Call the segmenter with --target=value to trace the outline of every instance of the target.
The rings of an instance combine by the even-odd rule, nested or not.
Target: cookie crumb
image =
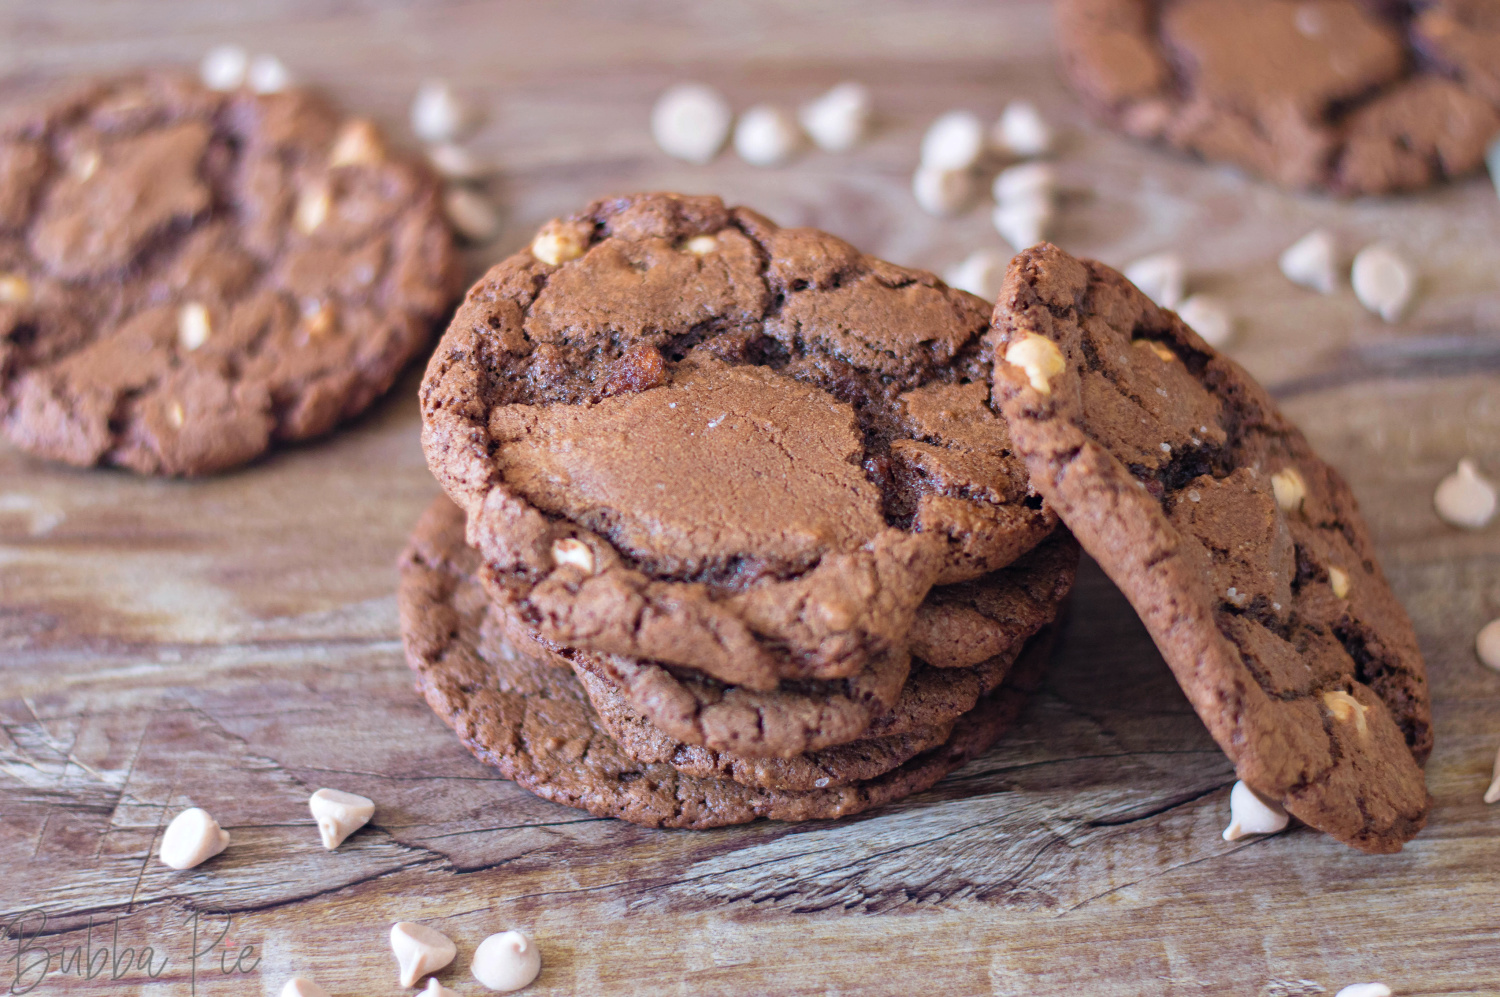
[[[1063,357],[1056,344],[1046,337],[1035,333],[1026,333],[1018,340],[1010,344],[1006,351],[1004,358],[1007,363],[1025,369],[1032,388],[1043,394],[1051,394],[1051,379],[1062,372],[1066,365]]]
[[[180,306],[178,314],[178,343],[185,351],[194,351],[206,343],[211,333],[211,323],[209,311],[201,302],[189,302]]]
[[[588,546],[576,538],[563,538],[554,542],[551,549],[552,560],[555,566],[571,565],[578,568],[586,575],[592,575],[595,568],[594,555]]]
[[[1333,235],[1325,229],[1314,229],[1285,250],[1279,258],[1279,266],[1284,275],[1294,283],[1326,295],[1334,293],[1338,285],[1336,261],[1337,248]]]
[[[1233,339],[1235,330],[1234,318],[1227,305],[1219,298],[1201,293],[1189,296],[1177,310],[1180,318],[1207,343],[1216,348],[1223,348]]]
[[[842,152],[850,150],[862,140],[873,116],[873,104],[868,89],[856,82],[846,82],[837,85],[800,109],[798,117],[803,128],[819,148],[831,152]]]
[[[1162,308],[1175,309],[1184,298],[1186,278],[1185,263],[1177,252],[1165,251],[1137,259],[1123,268],[1123,275],[1149,298]]]
[[[475,123],[475,116],[471,108],[458,96],[449,83],[443,80],[428,80],[421,84],[413,100],[410,113],[411,126],[414,134],[422,141],[431,144],[452,142],[464,136]]]
[[[374,811],[374,802],[368,798],[359,795],[321,787],[309,797],[309,808],[317,824],[323,846],[328,850],[334,850],[351,834],[370,821]]]
[[[531,243],[530,250],[533,256],[543,263],[556,266],[581,257],[587,248],[590,234],[586,226],[554,218],[541,228]]]
[[[1412,269],[1393,247],[1385,243],[1377,242],[1361,250],[1354,259],[1351,271],[1351,281],[1355,295],[1361,304],[1387,322],[1393,323],[1399,320],[1411,302],[1415,290],[1416,276]]]
[[[791,159],[801,146],[802,134],[793,115],[784,109],[770,105],[763,104],[751,107],[742,113],[734,130],[733,143],[736,153],[746,162],[752,165],[767,167],[779,166]]]
[[[997,150],[1019,158],[1031,158],[1044,155],[1050,151],[1053,143],[1053,131],[1033,103],[1023,100],[1009,102],[991,131],[991,140]]]
[[[912,187],[914,196],[919,206],[926,213],[937,216],[951,216],[964,210],[973,200],[976,190],[976,182],[971,170],[938,168],[923,165],[918,168],[913,176]]]
[[[540,955],[533,941],[522,932],[511,930],[487,936],[476,949],[471,964],[471,971],[475,979],[490,990],[509,992],[524,988],[534,980],[540,971]]]
[[[1441,518],[1450,524],[1469,529],[1483,529],[1494,517],[1497,506],[1497,495],[1495,486],[1478,472],[1477,464],[1471,459],[1465,458],[1458,461],[1457,470],[1440,481],[1434,495],[1434,507]]]
[[[1494,619],[1481,628],[1476,638],[1476,654],[1483,665],[1500,672],[1500,619]]]
[[[970,170],[977,165],[984,153],[985,147],[983,128],[977,116],[968,111],[954,110],[942,114],[930,124],[921,142],[920,161],[922,167],[937,170]]]
[[[727,101],[718,91],[706,85],[689,83],[676,85],[663,93],[653,108],[651,118],[651,132],[659,148],[670,156],[703,166],[714,159],[728,138],[734,115]]]
[[[244,85],[250,57],[244,48],[233,45],[221,45],[210,50],[200,62],[200,77],[205,86],[216,91],[226,92],[235,90]]]
[[[401,987],[414,987],[422,976],[439,971],[451,963],[457,954],[456,946],[446,935],[430,927],[416,923],[403,921],[393,924],[389,936],[391,948],[398,961]]]
[[[1276,503],[1284,512],[1295,512],[1302,509],[1307,493],[1305,480],[1295,467],[1287,467],[1271,475],[1271,482]]]
[[[1231,821],[1221,834],[1225,841],[1234,841],[1246,836],[1276,833],[1286,828],[1289,821],[1286,811],[1275,801],[1263,796],[1242,781],[1236,781],[1230,793]]]
[[[200,808],[194,807],[183,811],[174,817],[164,832],[158,854],[163,863],[176,870],[185,870],[196,866],[223,851],[231,838],[208,813]]]

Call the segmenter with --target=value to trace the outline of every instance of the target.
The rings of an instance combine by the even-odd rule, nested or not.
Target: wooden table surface
[[[545,957],[534,995],[631,994],[1314,994],[1381,979],[1401,994],[1500,994],[1500,810],[1480,803],[1500,735],[1500,677],[1475,662],[1473,634],[1500,611],[1500,526],[1469,534],[1444,526],[1431,511],[1432,487],[1465,454],[1500,476],[1500,199],[1480,176],[1416,198],[1345,203],[1291,195],[1094,131],[1058,83],[1044,2],[425,3],[269,0],[241,5],[175,0],[52,0],[0,6],[0,73],[16,87],[123,65],[190,61],[224,40],[279,54],[300,76],[408,138],[405,110],[419,80],[443,75],[470,94],[488,114],[475,143],[503,166],[489,190],[506,215],[500,239],[469,254],[474,271],[523,244],[538,223],[603,194],[649,188],[719,193],[787,224],[818,224],[896,262],[942,270],[978,246],[1001,247],[983,209],[955,221],[922,216],[907,186],[924,123],[953,106],[995,115],[1009,98],[1032,97],[1064,132],[1058,163],[1067,191],[1057,242],[1112,263],[1171,247],[1191,260],[1193,287],[1223,296],[1242,318],[1234,354],[1274,389],[1362,500],[1393,584],[1412,613],[1431,672],[1437,744],[1427,775],[1436,804],[1428,829],[1398,856],[1366,857],[1303,828],[1261,840],[1221,841],[1232,775],[1122,598],[1095,568],[1085,569],[1054,672],[1008,739],[932,791],[855,820],[692,832],[654,832],[539,801],[479,765],[413,693],[398,639],[393,562],[415,517],[437,491],[419,450],[414,369],[373,413],[332,437],[213,480],[182,482],[61,469],[0,447],[0,921],[0,988],[40,994],[275,994],[293,972],[313,976],[337,996],[399,992],[385,936],[392,920],[424,920],[454,937],[461,953],[442,981],[469,996],[468,954],[485,934],[515,926],[534,934]],[[671,81],[698,78],[720,85],[736,104],[801,101],[848,77],[870,84],[882,116],[878,134],[854,154],[808,153],[784,170],[756,170],[727,154],[707,168],[670,161],[652,147],[645,125],[652,98]],[[1286,283],[1275,255],[1314,225],[1330,226],[1350,248],[1388,237],[1421,266],[1421,301],[1400,325],[1363,312],[1347,288],[1325,298]],[[232,848],[196,871],[174,873],[153,858],[165,819],[188,805],[203,805],[232,831]],[[333,854],[320,848],[305,800],[320,785],[369,795],[376,820]]]

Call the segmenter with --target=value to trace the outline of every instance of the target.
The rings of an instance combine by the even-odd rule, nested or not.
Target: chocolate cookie
[[[606,726],[624,726],[640,716],[671,740],[744,759],[787,759],[872,737],[892,737],[951,722],[999,684],[1027,641],[1054,620],[1073,582],[1078,558],[1076,542],[1061,532],[1011,566],[976,582],[951,587],[959,592],[942,592],[932,613],[938,620],[918,628],[941,667],[914,661],[908,678],[907,655],[899,657],[899,669],[880,664],[845,680],[785,682],[774,692],[759,692],[680,672],[652,662],[549,645],[539,648],[537,636],[513,625],[507,631],[513,642],[535,656],[569,664],[580,676]],[[918,619],[930,614],[925,602]]]
[[[1158,140],[1209,159],[1234,163],[1287,187],[1328,189],[1345,195],[1411,190],[1476,169],[1500,126],[1500,1],[1484,0],[1059,0],[1055,10],[1064,71],[1089,107],[1103,120],[1137,137]]]
[[[1197,711],[1245,781],[1307,823],[1367,852],[1396,851],[1424,825],[1430,803],[1420,766],[1431,750],[1432,734],[1424,665],[1408,617],[1389,589],[1351,491],[1250,377],[1114,271],[1044,244],[1014,258],[994,315],[995,395],[1040,492],[1136,608]]]
[[[343,119],[307,92],[218,94],[175,74],[145,74],[83,85],[33,105],[12,108],[0,124],[0,425],[14,445],[38,455],[82,466],[111,463],[144,473],[192,476],[247,463],[277,442],[315,437],[366,408],[425,345],[457,291],[462,274],[439,205],[437,183],[424,167],[389,154],[378,131],[366,120]]]
[[[528,625],[559,645],[688,667],[749,690],[772,691],[780,679],[845,679],[901,651],[914,613],[932,584],[975,578],[1012,561],[1049,534],[1056,522],[1031,493],[999,420],[985,410],[984,303],[925,274],[872,259],[825,232],[780,228],[744,208],[728,209],[716,198],[653,194],[612,199],[545,227],[529,249],[497,265],[470,292],[429,364],[421,394],[426,454],[438,481],[467,512],[469,533]]]
[[[465,516],[443,498],[425,512],[402,559],[399,598],[403,639],[419,692],[476,756],[541,798],[653,827],[708,828],[765,818],[787,820],[837,818],[889,803],[925,789],[988,747],[1019,712],[1026,693],[1039,683],[1046,656],[1030,653],[1004,686],[957,722],[946,742],[877,777],[841,787],[795,791],[751,788],[732,781],[685,776],[667,764],[644,764],[627,757],[601,728],[572,671],[535,662],[516,652],[504,639],[493,608],[474,576],[481,558],[464,544]]]

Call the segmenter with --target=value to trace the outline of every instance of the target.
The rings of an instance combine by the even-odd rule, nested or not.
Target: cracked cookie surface
[[[424,345],[458,291],[461,275],[433,178],[424,167],[391,155],[370,122],[342,118],[317,98],[299,90],[275,95],[213,92],[178,74],[153,73],[79,84],[49,98],[8,108],[0,123],[0,425],[12,443],[34,454],[82,466],[111,464],[150,474],[207,474],[251,461],[276,443],[318,436],[368,407]]]
[[[990,746],[1019,713],[1027,692],[1039,686],[1047,655],[1028,653],[999,689],[954,723],[946,741],[877,776],[843,785],[799,791],[752,787],[727,779],[693,777],[663,763],[642,763],[628,756],[606,733],[572,670],[541,663],[517,651],[506,638],[496,609],[476,577],[482,559],[465,542],[465,515],[444,497],[425,511],[401,560],[399,602],[403,643],[421,695],[475,756],[541,798],[651,827],[706,828],[766,819],[787,820],[842,818],[922,791]]]
[[[1061,0],[1055,10],[1064,71],[1091,110],[1103,120],[1136,137],[1160,141],[1211,160],[1231,162],[1290,188],[1322,188],[1349,195],[1413,190],[1479,167],[1486,147],[1500,132],[1500,1],[1485,0]]]
[[[892,738],[951,723],[1000,683],[1028,641],[1055,621],[1073,583],[1078,559],[1077,544],[1061,531],[1010,566],[981,579],[935,589],[918,609],[911,637],[912,653],[926,656],[916,661],[909,654],[877,663],[849,679],[784,682],[776,691],[764,692],[737,687],[624,656],[582,652],[544,643],[505,613],[510,640],[524,651],[574,668],[607,727],[627,729],[639,719],[661,736],[686,746],[681,756],[703,765],[707,751],[729,766],[737,760],[786,760],[872,738]]]
[[[986,408],[990,364],[980,348],[989,308],[931,276],[865,256],[835,237],[812,229],[786,229],[716,198],[652,194],[609,199],[544,228],[531,248],[495,266],[470,292],[429,363],[421,394],[424,449],[437,480],[467,514],[469,537],[493,570],[496,595],[542,637],[561,646],[690,668],[726,682],[769,694],[780,681],[854,679],[873,666],[898,671],[912,617],[931,586],[974,578],[1009,564],[1055,528],[1010,452],[1003,422]]]
[[[1305,822],[1367,852],[1396,851],[1423,827],[1430,807],[1421,766],[1432,749],[1432,729],[1425,667],[1409,620],[1383,575],[1352,492],[1245,371],[1207,345],[1172,313],[1158,307],[1115,271],[1044,244],[1014,258],[994,314],[994,349],[1012,362],[996,362],[994,394],[1037,486],[1077,538],[1132,602],[1193,705],[1243,780]]]

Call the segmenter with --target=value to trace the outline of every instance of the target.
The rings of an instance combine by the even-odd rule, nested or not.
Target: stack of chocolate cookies
[[[1002,420],[989,408],[988,304],[925,275],[874,259],[822,231],[784,228],[713,198],[648,195],[606,201],[544,228],[528,249],[496,266],[472,289],[431,362],[422,389],[425,449],[446,494],[427,513],[404,560],[401,608],[409,656],[427,700],[477,754],[540,796],[651,826],[706,827],[752,820],[838,817],[921,790],[992,743],[1037,680],[1078,561],[1077,545],[1031,490]]]
[[[426,699],[479,756],[543,797],[653,826],[704,827],[764,818],[800,819],[846,815],[924,788],[993,742],[1046,662],[1050,629],[1072,584],[1080,543],[1129,598],[1191,702],[1248,787],[1305,822],[1367,852],[1396,851],[1423,826],[1431,805],[1421,768],[1433,744],[1424,665],[1410,623],[1383,575],[1351,492],[1251,377],[1113,270],[1042,244],[1014,257],[995,309],[924,274],[872,259],[824,232],[786,229],[712,198],[648,195],[606,201],[548,227],[472,289],[430,362],[421,394],[427,459],[448,494],[428,511],[403,561],[402,618],[409,659]]]

